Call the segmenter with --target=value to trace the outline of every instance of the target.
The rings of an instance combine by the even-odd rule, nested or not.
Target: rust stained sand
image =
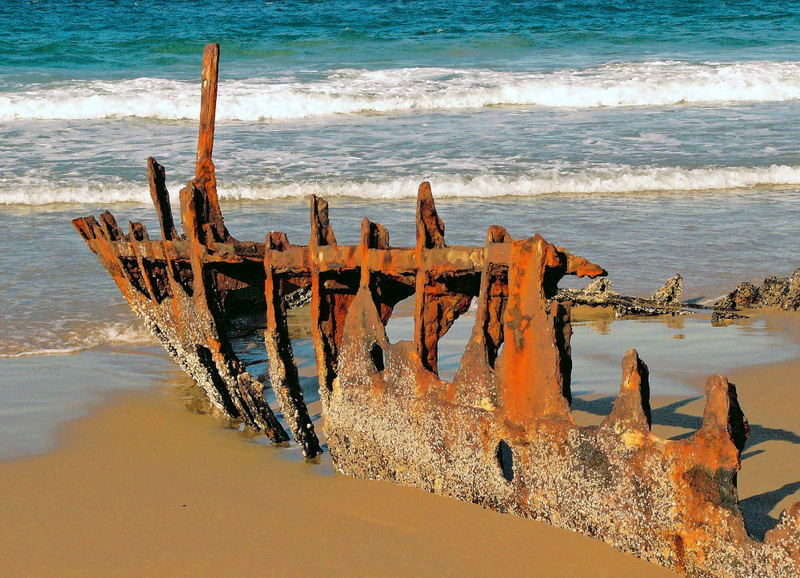
[[[183,235],[174,226],[162,166],[148,158],[148,173],[163,240],[151,240],[141,223],[131,223],[125,234],[110,213],[74,220],[74,225],[122,291],[131,306],[180,365],[205,390],[214,406],[223,414],[264,433],[276,443],[289,439],[264,397],[264,385],[248,373],[226,338],[225,324],[232,315],[265,315],[270,381],[290,431],[307,458],[322,452],[300,389],[286,321],[286,296],[299,289],[311,289],[311,319],[328,447],[337,471],[358,477],[388,479],[597,537],[620,550],[689,574],[781,576],[800,572],[800,506],[791,506],[762,543],[748,537],[738,503],[736,476],[749,429],[732,385],[722,375],[708,378],[703,426],[687,440],[663,441],[650,431],[648,370],[633,349],[624,356],[621,392],[610,415],[598,427],[577,426],[570,411],[570,302],[555,299],[558,281],[565,275],[597,277],[605,270],[539,237],[515,241],[500,227],[491,227],[484,247],[447,246],[428,182],[419,186],[416,247],[391,248],[387,229],[364,219],[359,246],[338,246],[324,199],[311,198],[309,245],[292,245],[283,233],[269,233],[263,243],[237,241],[226,229],[219,206],[212,157],[219,48],[212,43],[204,55],[201,116],[195,177],[180,193]],[[476,324],[453,382],[440,381],[437,372],[437,342],[477,297]],[[414,294],[414,341],[389,343],[384,329],[396,303]]]

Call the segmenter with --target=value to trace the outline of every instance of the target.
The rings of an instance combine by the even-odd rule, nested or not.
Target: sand
[[[291,452],[251,441],[232,430],[223,429],[210,417],[187,412],[176,390],[155,389],[118,395],[91,416],[72,422],[63,433],[60,447],[52,453],[0,463],[0,575],[229,575],[233,574],[416,575],[480,575],[659,576],[670,572],[617,551],[596,540],[536,522],[483,510],[477,506],[386,483],[353,479],[331,474],[329,465],[311,465],[286,458]],[[800,498],[800,418],[794,401],[800,389],[800,359],[731,372],[753,432],[745,452],[739,481],[740,499],[753,532],[758,535],[771,525],[781,509]],[[703,401],[654,398],[654,417],[659,435],[681,435],[698,426]],[[768,318],[776,329],[800,337],[799,315],[775,314]],[[580,422],[598,419],[590,398],[583,401]]]
[[[579,575],[659,574],[658,569],[588,538],[539,523],[485,511],[476,506],[385,483],[322,474],[306,464],[280,458],[278,450],[250,442],[230,430],[220,429],[212,419],[187,412],[174,395],[151,391],[127,395],[68,428],[63,447],[51,454],[0,464],[0,486],[4,499],[0,511],[2,573],[7,575],[100,574],[138,575],[309,574],[339,575],[486,574],[529,575],[549,570]]]

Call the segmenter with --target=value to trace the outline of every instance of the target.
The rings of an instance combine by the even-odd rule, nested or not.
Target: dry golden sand
[[[222,429],[210,418],[187,412],[174,392],[154,390],[118,397],[91,416],[69,424],[57,452],[0,464],[0,574],[7,575],[292,575],[319,573],[326,575],[465,575],[656,576],[670,573],[594,540],[540,523],[486,511],[480,507],[389,484],[319,474],[319,469],[280,457],[281,451],[248,441],[231,431]],[[800,383],[799,360],[738,371],[729,377],[738,384],[741,403],[754,429],[740,473],[740,496],[745,510],[762,530],[786,505],[800,498],[800,417],[796,409]],[[702,400],[669,405],[672,400],[658,400],[654,416],[661,436],[690,432],[702,410]],[[774,326],[800,336],[796,318],[784,314],[769,317]]]

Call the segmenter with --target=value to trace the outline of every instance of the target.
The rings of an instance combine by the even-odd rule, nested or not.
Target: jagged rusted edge
[[[290,287],[310,287],[312,325],[329,446],[336,468],[348,474],[370,478],[381,477],[551,523],[603,539],[617,548],[687,573],[778,576],[800,571],[800,503],[788,508],[763,543],[748,538],[734,485],[748,429],[733,386],[722,375],[708,378],[703,426],[688,439],[667,442],[651,434],[647,367],[632,349],[624,358],[622,388],[613,410],[598,428],[576,426],[570,410],[570,304],[556,298],[558,280],[565,274],[600,276],[605,270],[537,237],[515,241],[500,227],[491,227],[484,248],[447,246],[428,182],[418,190],[416,248],[391,248],[387,229],[365,219],[359,247],[337,246],[325,200],[311,197],[311,237],[308,247],[290,245],[284,234],[272,233],[264,245],[237,241],[227,232],[218,202],[212,154],[219,46],[208,45],[204,58],[200,132],[195,177],[181,192],[182,237],[178,237],[171,214],[163,167],[148,158],[148,174],[163,240],[152,242],[142,224],[131,222],[125,235],[109,212],[72,221],[135,310],[180,365],[203,386],[220,411],[265,431],[275,442],[289,439],[263,397],[263,386],[247,373],[224,334],[218,268],[263,268],[271,381],[288,424],[306,457],[321,452],[300,388],[285,319],[285,297]],[[476,296],[478,304],[473,331],[454,381],[441,381],[437,373],[437,343]],[[414,341],[390,344],[384,329],[396,303],[415,292]]]
[[[649,371],[633,349],[624,356],[622,388],[612,411],[599,427],[578,427],[569,409],[569,304],[553,300],[559,278],[566,274],[597,276],[604,270],[544,241],[540,236],[514,242],[501,227],[493,227],[487,236],[474,329],[453,382],[442,381],[420,354],[424,333],[415,331],[414,342],[390,343],[366,271],[346,318],[339,354],[338,372],[325,414],[327,442],[338,471],[363,478],[383,478],[547,522],[599,538],[624,551],[692,575],[747,575],[782,576],[799,571],[800,506],[792,506],[763,543],[748,537],[738,505],[736,478],[749,428],[737,400],[735,387],[722,376],[710,376],[706,389],[707,402],[701,429],[685,440],[663,441],[650,432]],[[414,323],[421,323],[419,306]],[[366,252],[361,263],[372,260]],[[430,263],[417,257],[416,264]]]

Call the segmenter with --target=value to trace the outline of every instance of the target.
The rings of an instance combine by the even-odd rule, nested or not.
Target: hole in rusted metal
[[[165,298],[171,296],[169,282],[166,271],[166,263],[163,261],[154,261],[143,259],[144,274],[150,278],[155,300],[159,303]]]
[[[381,347],[377,343],[373,343],[370,349],[370,356],[374,365],[379,372],[383,371],[385,368],[384,353]]]
[[[509,445],[505,441],[501,439],[497,447],[496,454],[497,460],[502,472],[504,479],[509,482],[513,481],[514,476],[513,465],[513,453]]]
[[[440,379],[447,381],[452,381],[459,366],[470,338],[475,321],[474,313],[466,313],[458,317],[439,340],[437,346],[437,366]]]
[[[136,260],[128,258],[120,257],[120,261],[122,265],[128,273],[131,285],[142,294],[146,296],[148,295],[144,282],[143,276]]]
[[[386,323],[386,332],[390,343],[395,344],[401,341],[414,341],[414,321],[415,295],[413,294],[398,303],[394,308],[391,316]]]

